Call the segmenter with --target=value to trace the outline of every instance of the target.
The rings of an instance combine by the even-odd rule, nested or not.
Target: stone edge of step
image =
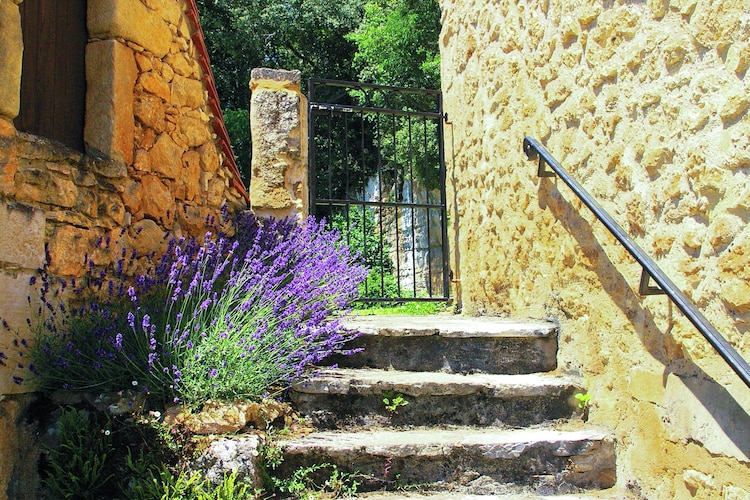
[[[570,376],[551,373],[540,373],[509,375],[501,374],[464,374],[433,372],[417,372],[364,368],[334,368],[323,370],[313,378],[295,385],[292,390],[306,394],[356,395],[372,395],[387,392],[397,392],[411,397],[452,395],[458,396],[482,393],[490,394],[494,397],[511,397],[515,395],[538,396],[573,389],[583,390],[583,381]]]
[[[520,337],[545,338],[557,335],[559,328],[555,323],[541,320],[527,320],[521,321],[495,317],[439,316],[369,316],[349,317],[342,319],[341,323],[346,329],[358,331],[364,335],[392,336],[397,337],[441,336],[451,338],[494,337],[500,338],[507,337]],[[439,321],[439,325],[434,324]]]
[[[600,500],[604,499],[611,500],[630,500],[634,498],[617,490],[607,489],[609,490],[600,490],[588,493],[556,495],[540,495],[532,493],[505,494],[495,495],[480,495],[455,492],[374,492],[365,493],[343,500],[350,500],[356,498],[368,500],[386,500],[409,499],[438,500]]]
[[[320,452],[324,450],[331,455],[344,455],[352,453],[404,457],[413,455],[438,457],[448,455],[454,450],[464,448],[477,448],[483,454],[491,458],[509,459],[522,455],[527,449],[547,445],[555,448],[555,453],[566,457],[568,445],[584,442],[600,442],[614,439],[610,430],[589,425],[584,428],[572,428],[564,426],[557,428],[547,425],[541,427],[518,429],[477,429],[471,428],[392,430],[362,430],[354,432],[328,431],[316,432],[297,439],[285,440],[279,442],[287,454],[301,454],[309,451]]]

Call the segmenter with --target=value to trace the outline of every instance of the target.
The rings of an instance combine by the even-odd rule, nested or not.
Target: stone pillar
[[[23,44],[19,6],[22,0],[0,0],[0,120],[10,122],[19,114],[20,106],[20,92],[23,49]],[[0,134],[13,128],[7,125],[0,123]]]
[[[86,48],[86,78],[87,86],[84,137],[88,153],[103,154],[116,160],[131,164],[133,160],[133,150],[135,129],[134,122],[134,87],[138,73],[133,51],[124,44],[114,40],[105,40],[89,43]]]
[[[250,85],[251,91],[250,117],[252,141],[252,156],[250,189],[251,207],[257,216],[280,218],[292,216],[305,218],[308,214],[308,156],[307,133],[307,99],[300,91],[300,72],[260,68],[252,69]]]

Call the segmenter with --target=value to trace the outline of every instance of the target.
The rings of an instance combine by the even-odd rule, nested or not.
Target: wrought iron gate
[[[309,138],[310,210],[313,215],[324,218],[346,236],[348,243],[371,269],[361,297],[362,301],[443,301],[449,299],[449,278],[442,102],[440,91],[386,86],[312,78],[309,82]]]

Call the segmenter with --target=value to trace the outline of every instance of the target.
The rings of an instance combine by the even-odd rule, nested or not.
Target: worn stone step
[[[341,428],[345,426],[465,425],[474,426],[504,425],[527,426],[551,420],[571,417],[576,411],[578,404],[573,395],[583,391],[580,384],[572,378],[545,374],[502,375],[494,374],[456,374],[436,372],[415,372],[374,369],[339,369],[324,370],[314,378],[291,388],[291,398],[296,410],[309,417],[314,425],[323,428]],[[392,403],[399,397],[402,404]],[[388,398],[389,409],[383,399]]]
[[[410,430],[374,430],[354,432],[331,431],[314,433],[301,438],[279,442],[285,457],[278,471],[288,476],[296,470],[314,464],[334,464],[343,472],[357,474],[361,491],[387,489],[415,485],[427,490],[430,484],[443,489],[449,483],[459,484],[467,478],[485,477],[499,485],[511,483],[532,488],[542,485],[552,495],[556,487],[609,488],[615,484],[614,440],[606,430],[578,425],[571,427],[546,427],[511,430],[465,428],[421,428]]]
[[[576,493],[553,495],[523,491],[512,493],[488,494],[476,494],[464,492],[460,486],[457,491],[437,492],[406,491],[390,492],[371,492],[358,495],[355,497],[370,500],[392,500],[405,499],[428,500],[603,500],[635,500],[641,497],[614,489],[587,491]]]
[[[332,356],[328,361],[344,367],[365,367],[414,371],[440,371],[454,373],[482,373],[517,374],[553,371],[556,367],[557,340],[558,326],[552,323],[543,321],[519,321],[490,317],[476,318],[448,315],[438,315],[425,317],[403,316],[366,316],[346,319],[344,323],[347,328],[361,332],[362,336],[347,345],[351,348],[363,348],[362,352],[351,356]]]

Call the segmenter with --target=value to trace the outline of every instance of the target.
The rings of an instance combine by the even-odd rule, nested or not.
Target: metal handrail
[[[567,184],[570,188],[628,251],[643,268],[639,291],[643,295],[665,292],[683,313],[729,365],[748,387],[750,387],[750,366],[687,297],[646,253],[599,204],[535,138],[525,137],[523,143],[523,150],[528,160],[539,159],[538,173],[539,177],[552,177],[556,175]],[[658,284],[659,288],[648,287],[649,277]],[[546,166],[550,167],[552,171],[548,170]]]

